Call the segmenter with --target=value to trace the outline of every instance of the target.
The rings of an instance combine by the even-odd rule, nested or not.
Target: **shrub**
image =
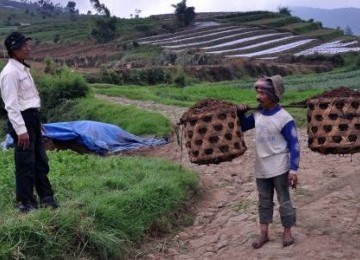
[[[163,68],[155,67],[148,70],[148,84],[153,85],[166,82],[165,81],[166,75]]]
[[[118,73],[116,71],[107,69],[106,67],[102,65],[100,68],[100,82],[104,83],[115,84],[122,84],[123,82],[121,75]]]
[[[57,33],[56,35],[55,33],[54,40],[53,38],[54,43],[58,43],[60,40],[61,39],[59,33]]]
[[[56,122],[73,121],[78,120],[81,116],[76,108],[77,102],[78,104],[77,100],[71,99],[64,99],[55,106],[52,108],[48,108],[48,111],[46,111],[46,116],[47,122]]]
[[[36,79],[37,87],[38,85],[42,103],[43,115],[46,120],[48,111],[54,110],[56,106],[67,100],[86,96],[89,90],[89,88],[84,78],[77,74],[72,73],[69,71],[64,70],[57,75],[46,75],[40,78],[40,77]]]
[[[357,68],[359,68],[360,66],[360,56],[359,54],[355,62],[356,69]]]
[[[183,68],[178,67],[177,70],[176,74],[173,79],[174,82],[177,87],[185,87],[186,85],[186,76]]]
[[[140,25],[135,25],[135,30],[138,31],[142,32],[146,32],[150,31],[150,27],[147,25],[142,24]]]

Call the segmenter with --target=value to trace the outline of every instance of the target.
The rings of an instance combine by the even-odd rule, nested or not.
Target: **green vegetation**
[[[197,178],[195,174],[175,164],[164,160],[147,158],[108,157],[104,158],[90,155],[80,155],[67,151],[48,153],[51,170],[50,177],[61,207],[57,210],[41,209],[26,215],[16,213],[13,202],[14,198],[14,168],[12,151],[0,152],[0,171],[5,174],[0,175],[0,188],[2,192],[0,199],[1,212],[0,223],[0,259],[15,259],[19,258],[34,259],[79,259],[90,255],[102,259],[128,259],[135,247],[147,235],[153,233],[173,232],[179,225],[189,224],[190,217],[184,215],[179,219],[174,217],[178,209],[191,197],[197,193]]]
[[[170,120],[159,114],[139,109],[133,106],[122,106],[115,104],[108,103],[94,98],[90,97],[88,98],[79,100],[79,102],[74,106],[74,110],[79,114],[78,120],[84,119],[89,120],[99,121],[112,124],[117,125],[129,132],[136,135],[144,135],[162,136],[169,135],[173,129]]]
[[[48,123],[53,122],[82,120],[93,120],[116,125],[133,134],[147,136],[147,135],[158,136],[165,136],[170,134],[173,130],[170,120],[159,114],[139,109],[133,106],[124,106],[116,105],[96,99],[89,94],[89,86],[80,74],[73,73],[65,68],[54,68],[49,65],[49,70],[52,74],[35,73],[34,76],[42,101],[42,111],[43,121]],[[0,114],[0,125],[1,129],[0,134],[1,139],[5,136],[5,123],[6,115],[1,109]]]
[[[105,84],[93,84],[92,86],[95,92],[111,96],[120,96],[132,99],[147,100],[152,100],[158,103],[188,107],[194,104],[201,99],[214,98],[224,100],[235,103],[245,103],[253,107],[257,105],[255,94],[252,88],[255,79],[244,79],[244,80],[220,82],[214,83],[203,83],[187,86],[183,88],[162,85],[141,87],[143,86],[121,86]],[[347,72],[339,71],[323,74],[313,74],[305,76],[288,76],[284,78],[286,87],[286,91],[281,103],[285,105],[304,101],[310,97],[319,94],[328,89],[343,86],[354,88],[358,88],[360,79],[360,70]],[[288,109],[294,116],[300,126],[305,124],[305,109]]]
[[[52,113],[52,110],[65,101],[70,99],[74,99],[86,96],[89,90],[86,82],[82,76],[78,74],[72,73],[68,70],[63,69],[58,72],[51,74],[47,74],[37,77],[36,81],[38,89],[40,93],[42,102],[42,107],[46,113],[44,115],[47,119],[47,113]]]
[[[48,122],[79,120],[93,120],[117,125],[134,134],[162,136],[170,134],[172,130],[171,122],[163,116],[130,106],[121,106],[98,100],[92,94],[104,94],[185,107],[189,107],[201,99],[214,98],[239,103],[245,103],[253,107],[257,105],[255,93],[252,87],[256,77],[262,74],[281,74],[285,76],[286,93],[280,103],[285,105],[303,101],[330,88],[345,86],[359,89],[360,75],[360,55],[353,54],[329,57],[317,55],[310,57],[290,57],[288,63],[278,65],[270,61],[247,61],[242,64],[224,64],[221,57],[211,59],[196,51],[191,50],[184,54],[167,53],[157,46],[141,46],[134,39],[177,30],[174,21],[158,17],[126,19],[111,19],[111,29],[104,37],[102,26],[107,25],[93,15],[76,15],[72,7],[72,14],[45,13],[35,9],[23,11],[1,8],[0,41],[12,30],[17,30],[34,38],[34,43],[46,51],[55,47],[70,48],[78,43],[92,45],[91,36],[112,41],[100,48],[114,48],[114,53],[98,60],[96,55],[89,57],[68,57],[45,61],[45,75],[39,73],[34,76],[43,101],[43,113]],[[0,176],[0,188],[3,194],[0,198],[2,213],[0,219],[0,259],[18,258],[35,259],[75,259],[91,257],[103,259],[127,259],[144,237],[154,232],[158,234],[174,231],[179,225],[188,224],[191,217],[178,213],[197,191],[197,180],[196,175],[173,163],[153,158],[101,157],[90,155],[79,155],[68,151],[49,153],[51,170],[50,175],[61,207],[54,211],[42,209],[28,215],[19,215],[14,208],[14,171],[13,156],[11,152],[0,152],[0,172],[5,173]],[[344,38],[342,31],[323,29],[321,23],[312,21],[304,22],[291,15],[289,9],[285,8],[276,13],[262,11],[224,15],[214,20],[226,23],[254,25],[266,28],[275,27],[280,31],[289,31],[325,40]],[[91,64],[102,64],[98,74],[92,72],[84,77],[56,65],[66,63],[67,59],[95,61]],[[306,123],[306,109],[288,109],[301,127]],[[333,72],[318,74],[295,75],[295,73],[311,73],[297,70],[308,64],[313,67],[322,66],[310,71],[328,71],[335,68]],[[203,83],[204,79],[212,81],[225,79],[217,76],[227,74],[238,80]],[[233,208],[239,212],[253,205],[246,201]],[[173,64],[180,66],[167,66],[168,72],[158,66]],[[198,65],[196,70],[186,65]],[[195,77],[194,73],[203,74]]]
[[[21,9],[0,8],[0,39],[2,43],[8,33],[15,30],[31,36],[35,41],[36,44],[68,44],[86,41],[93,37],[98,41],[102,43],[111,40],[118,40],[125,42],[133,39],[139,37],[169,32],[172,28],[167,21],[160,20],[155,17],[130,19],[123,19],[109,16],[105,17],[99,17],[99,15],[87,15],[61,12],[57,11],[52,11],[44,14],[41,9],[33,7],[29,12]],[[103,35],[107,39],[101,39]]]

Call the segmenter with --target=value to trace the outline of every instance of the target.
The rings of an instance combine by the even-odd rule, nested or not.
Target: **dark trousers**
[[[29,109],[22,112],[22,114],[30,139],[30,147],[26,149],[17,146],[17,136],[10,122],[8,121],[9,133],[14,140],[15,171],[16,185],[16,201],[25,203],[30,202],[36,204],[37,201],[34,195],[34,187],[40,199],[49,196],[53,196],[53,191],[47,175],[49,171],[48,159],[42,142],[41,125],[41,113],[36,109]]]
[[[264,179],[256,179],[257,186],[259,195],[259,216],[261,224],[267,224],[272,223],[273,219],[274,201],[273,203],[274,191],[276,190],[278,202],[279,202],[279,211],[281,219],[282,225],[287,228],[294,226],[296,221],[296,210],[293,206],[290,197],[289,187],[288,180],[288,173],[286,173],[272,178]]]

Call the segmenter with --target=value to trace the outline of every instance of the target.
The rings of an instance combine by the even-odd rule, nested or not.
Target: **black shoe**
[[[58,203],[56,201],[53,196],[47,196],[43,198],[40,201],[40,206],[41,208],[45,208],[49,207],[50,208],[55,209],[59,207]]]
[[[19,211],[21,213],[28,213],[37,209],[36,205],[30,202],[25,202],[27,203],[21,202],[17,205],[18,212]]]

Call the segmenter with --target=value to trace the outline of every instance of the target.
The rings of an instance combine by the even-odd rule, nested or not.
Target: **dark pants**
[[[17,136],[10,122],[8,121],[9,133],[14,140],[15,171],[16,183],[16,201],[26,203],[30,202],[36,204],[37,201],[34,195],[34,187],[41,201],[43,197],[53,196],[53,191],[47,175],[49,171],[48,159],[42,142],[41,125],[41,113],[36,109],[29,109],[22,112],[22,114],[30,139],[30,145],[28,149],[23,149],[22,147],[18,147],[17,142]]]
[[[272,178],[264,179],[256,179],[257,186],[259,195],[259,216],[261,224],[267,224],[272,223],[273,219],[274,201],[273,203],[274,191],[276,189],[277,197],[280,206],[279,211],[281,218],[281,222],[284,227],[288,228],[294,226],[296,221],[296,212],[295,208],[293,208],[290,196],[288,180],[288,173],[286,173]]]

